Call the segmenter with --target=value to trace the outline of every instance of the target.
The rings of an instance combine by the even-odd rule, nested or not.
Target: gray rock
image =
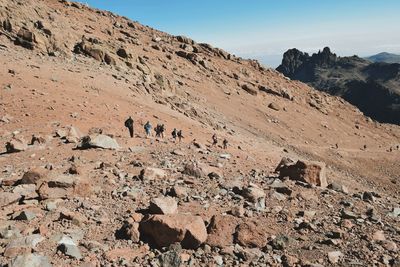
[[[106,135],[96,135],[94,136],[87,136],[83,137],[81,143],[77,146],[82,149],[96,148],[109,149],[116,150],[120,148],[116,140]]]
[[[23,199],[31,199],[39,197],[36,191],[36,185],[34,184],[21,184],[19,185],[14,187],[13,191],[11,192],[19,194],[25,198]]]
[[[170,246],[169,249],[170,250],[165,253],[160,255],[160,263],[162,267],[177,267],[181,266],[181,261],[182,263],[181,257],[181,253],[182,249],[180,244],[178,243],[177,243]]]
[[[341,213],[341,217],[344,219],[357,219],[358,217],[354,212],[346,210],[342,210]]]
[[[60,244],[62,245],[59,245],[58,249],[66,255],[68,256],[80,260],[78,259],[82,259],[82,257],[81,253],[79,249],[76,245],[64,244]]]
[[[23,220],[30,221],[34,219],[35,217],[36,219],[36,214],[31,211],[27,210],[25,211],[23,211],[17,215],[12,218],[15,220]]]
[[[338,251],[331,251],[333,252],[328,252],[328,258],[331,263],[334,264],[338,263],[340,259],[343,255],[342,252]]]
[[[21,254],[22,253],[29,251],[34,248],[35,248],[37,244],[43,241],[44,239],[41,235],[37,234],[35,234],[24,237],[17,238],[11,241],[6,247],[4,252],[4,256],[9,257],[14,257]]]
[[[394,208],[393,208],[392,212],[388,213],[388,216],[393,217],[395,218],[400,216],[400,207],[396,207]]]
[[[58,240],[59,247],[58,245],[58,250],[59,250],[66,255],[73,258],[78,259],[82,259],[82,257],[81,253],[79,249],[73,240],[73,239],[67,236],[63,235],[59,241]]]
[[[9,267],[50,267],[52,266],[49,261],[47,257],[35,254],[25,254],[23,255],[19,255],[10,262]]]

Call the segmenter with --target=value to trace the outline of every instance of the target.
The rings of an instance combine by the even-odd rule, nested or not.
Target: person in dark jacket
[[[127,127],[129,131],[130,137],[133,138],[134,136],[134,122],[132,118],[131,117],[130,115],[129,117],[125,122],[125,127]]]
[[[180,143],[181,141],[181,139],[184,138],[182,130],[180,130],[177,132],[177,136]]]

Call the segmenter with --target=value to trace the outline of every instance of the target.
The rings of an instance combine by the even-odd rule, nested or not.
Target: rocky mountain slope
[[[400,55],[395,54],[391,53],[383,52],[366,58],[368,60],[372,62],[379,62],[388,63],[393,64],[391,63],[396,63],[400,64]]]
[[[378,265],[395,266],[399,263],[398,248],[400,228],[399,217],[400,130],[398,126],[377,123],[366,117],[357,109],[341,99],[316,90],[301,82],[289,80],[275,70],[263,68],[258,62],[239,58],[211,45],[198,43],[186,37],[169,35],[108,12],[67,1],[45,0],[6,0],[0,2],[0,143],[4,144],[0,154],[0,266],[291,266]],[[142,126],[147,122],[166,124],[166,138],[146,137]],[[123,122],[130,114],[135,122],[135,138],[130,138]],[[183,129],[183,142],[176,142],[169,136],[173,128]],[[219,136],[217,146],[211,144],[212,134]],[[230,142],[226,150],[221,145],[223,138]]]
[[[400,64],[376,63],[372,63],[368,60],[360,58],[356,56],[350,57],[339,57],[335,54],[331,52],[329,48],[326,48],[321,51],[311,56],[296,49],[288,50],[284,55],[282,63],[277,69],[286,76],[306,83],[320,90],[336,96],[339,96],[360,109],[365,115],[370,117],[375,120],[386,123],[400,124]]]

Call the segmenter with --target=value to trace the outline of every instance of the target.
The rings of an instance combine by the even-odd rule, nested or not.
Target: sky
[[[350,56],[354,55],[367,56],[383,52],[400,53],[400,0],[224,0],[110,0],[80,0],[92,7],[108,10],[159,30],[175,35],[184,35],[193,39],[198,42],[206,42],[239,56],[258,59],[267,66],[276,67],[280,64],[284,52],[292,47],[310,53],[316,52],[326,46],[330,47],[332,51],[341,56]]]

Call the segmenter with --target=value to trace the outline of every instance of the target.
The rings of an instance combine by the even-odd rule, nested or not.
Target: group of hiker
[[[154,129],[156,138],[165,138],[164,132],[165,134],[166,129],[164,124],[157,124],[157,125]],[[125,121],[125,127],[128,128],[130,136],[132,139],[134,136],[134,121],[131,116]],[[177,130],[175,127],[171,133],[172,138],[176,142],[177,138],[180,143],[184,138],[182,130]],[[153,127],[150,122],[151,121],[147,121],[144,125],[143,127],[145,131],[146,137],[150,137],[152,136],[151,132],[152,132]],[[217,146],[218,142],[218,138],[216,134],[215,133],[212,137],[212,144],[213,146]],[[224,139],[222,143],[224,149],[227,149],[228,143],[227,139]]]

